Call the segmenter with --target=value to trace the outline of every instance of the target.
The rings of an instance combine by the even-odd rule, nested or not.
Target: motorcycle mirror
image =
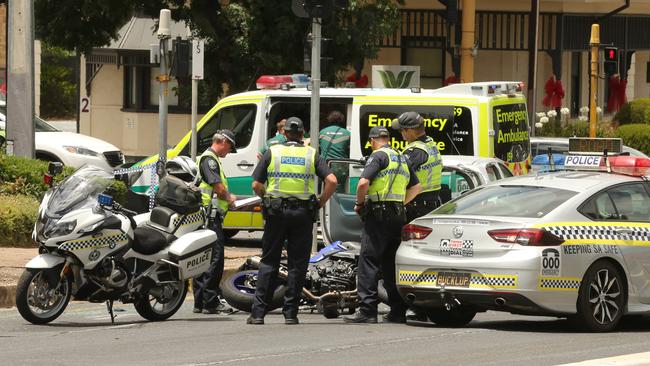
[[[62,173],[63,169],[63,164],[59,162],[49,162],[48,167],[48,174],[51,176],[55,176]]]

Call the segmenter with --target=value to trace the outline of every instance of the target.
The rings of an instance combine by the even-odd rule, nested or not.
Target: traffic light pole
[[[160,11],[158,36],[160,43],[160,74],[157,79],[160,83],[159,104],[159,155],[156,169],[160,179],[165,175],[165,164],[167,157],[167,124],[168,110],[167,99],[169,91],[168,84],[170,77],[167,66],[168,44],[171,35],[169,29],[171,18],[171,12],[167,8]]]
[[[311,100],[310,123],[310,145],[315,149],[318,155],[319,147],[319,134],[320,128],[319,124],[320,112],[320,96],[321,74],[320,70],[321,40],[321,18],[312,18],[312,46],[311,69]],[[313,229],[312,252],[317,252],[317,223],[315,223]],[[315,183],[314,187],[318,187],[318,179],[315,175]]]
[[[590,63],[590,85],[589,108],[589,137],[594,138],[596,137],[597,123],[597,98],[598,76],[599,55],[600,37],[599,24],[592,24],[591,30],[590,45],[591,58]]]

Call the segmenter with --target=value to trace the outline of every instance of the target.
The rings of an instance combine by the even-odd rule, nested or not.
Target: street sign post
[[[195,160],[197,155],[197,118],[198,96],[198,82],[204,78],[204,41],[202,40],[192,39],[192,101],[191,106],[192,110],[191,125],[192,130],[191,135],[191,156],[192,160]]]

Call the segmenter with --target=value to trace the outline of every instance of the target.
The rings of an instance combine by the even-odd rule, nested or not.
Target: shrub
[[[39,205],[37,200],[31,196],[21,195],[15,195],[11,196],[5,195],[0,195],[0,246],[34,247],[35,245],[31,238],[31,235],[37,215]]]
[[[620,125],[631,124],[636,124],[641,123],[646,124],[650,124],[650,98],[640,98],[632,101],[623,105],[620,111],[615,115],[614,120],[620,123]]]
[[[623,143],[626,145],[641,151],[646,154],[650,154],[650,124],[627,124],[619,127],[616,131],[616,136],[622,138]]]
[[[584,137],[589,136],[589,121],[570,120],[566,126],[559,127],[551,122],[545,124],[541,129],[537,129],[537,136],[550,137]],[[613,136],[614,133],[609,124],[598,124],[596,133],[597,137],[606,137]]]
[[[43,178],[48,169],[48,163],[43,161],[15,156],[8,156],[4,154],[0,154],[0,194],[11,194],[28,195],[40,200],[49,187],[44,183]],[[55,182],[60,181],[74,172],[73,168],[66,167],[61,175],[56,177]]]

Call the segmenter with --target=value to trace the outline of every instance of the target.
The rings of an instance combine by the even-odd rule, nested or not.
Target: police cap
[[[385,127],[381,126],[375,126],[374,128],[373,126],[369,132],[368,137],[369,138],[390,137],[389,132]]]
[[[301,119],[297,117],[291,117],[286,120],[285,126],[284,128],[285,132],[304,132],[304,127],[303,123]]]
[[[221,129],[223,130],[218,130],[215,134],[213,140],[216,139],[226,140],[230,142],[231,148],[231,153],[236,153],[237,151],[236,147],[235,134],[231,131],[227,129]]]
[[[423,117],[416,112],[412,111],[403,113],[397,118],[393,120],[391,126],[393,129],[416,128],[420,127],[423,122]]]

